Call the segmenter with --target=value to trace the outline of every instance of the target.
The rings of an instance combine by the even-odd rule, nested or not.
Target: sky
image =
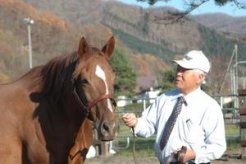
[[[192,15],[196,15],[210,13],[223,13],[227,14],[231,16],[246,16],[246,9],[240,9],[236,7],[233,3],[228,3],[225,5],[221,7],[217,5],[215,5],[214,0],[209,0],[209,2],[207,2],[200,6],[200,7],[196,9],[191,12]],[[180,10],[184,10],[185,8],[185,1],[190,1],[188,0],[171,0],[171,1],[167,3],[163,2],[158,2],[153,6],[150,7],[170,6],[174,7]],[[144,8],[145,8],[149,7],[148,3],[144,2],[139,2],[136,0],[117,0],[124,3],[129,4],[140,6]],[[237,1],[242,2],[246,4],[246,0],[239,0]]]

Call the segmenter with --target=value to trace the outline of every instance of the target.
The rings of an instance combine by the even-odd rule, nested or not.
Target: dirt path
[[[100,157],[100,156],[85,160],[85,164],[135,164],[134,159],[132,154],[129,155],[129,156],[117,154],[117,153],[113,155],[109,155],[108,157]],[[241,153],[240,149],[235,149],[233,150],[227,150],[220,160],[216,160],[211,162],[213,164],[246,164],[246,160],[245,157],[243,161],[241,158]],[[159,162],[156,157],[152,156],[144,157],[145,156],[140,156],[138,155],[136,159],[137,163],[140,164],[159,164]]]
[[[134,164],[134,161],[132,156],[126,157],[125,155],[124,157],[115,155],[113,156],[111,156],[103,158],[99,158],[87,159],[85,163],[86,164]],[[142,158],[138,158],[136,159],[139,164],[159,164],[159,163],[157,159],[153,157],[147,157],[149,158],[143,157]]]
[[[132,156],[126,157],[125,155],[125,157],[114,155],[107,157],[98,157],[91,159],[87,159],[85,163],[86,164],[135,164]],[[246,162],[246,160],[237,159],[233,157],[225,157],[227,158],[223,158],[223,159],[211,162],[213,164],[245,164]],[[138,164],[159,164],[159,161],[154,157],[139,157],[135,160],[137,160]]]

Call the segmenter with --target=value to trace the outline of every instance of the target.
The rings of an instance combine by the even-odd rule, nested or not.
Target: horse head
[[[115,45],[115,40],[112,36],[101,50],[94,47],[90,47],[83,36],[80,41],[78,52],[79,58],[79,62],[76,66],[74,74],[74,78],[76,82],[74,83],[75,87],[75,96],[83,109],[87,114],[88,118],[93,121],[98,134],[98,138],[105,141],[113,139],[115,135],[116,129],[116,122],[115,107],[116,103],[113,97],[113,91],[115,75],[109,63],[109,60],[113,53]]]

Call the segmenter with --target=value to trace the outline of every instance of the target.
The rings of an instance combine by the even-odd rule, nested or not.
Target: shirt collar
[[[177,97],[183,96],[185,100],[186,103],[184,104],[186,105],[190,104],[188,103],[195,100],[200,92],[201,92],[201,88],[199,86],[197,89],[188,94],[184,96],[179,90],[177,90],[177,94],[175,94],[175,97],[174,95],[172,100],[175,100],[179,98]]]
[[[184,97],[187,105],[191,102],[197,99],[199,96],[198,96],[201,91],[201,89],[199,86],[197,89],[186,95]]]

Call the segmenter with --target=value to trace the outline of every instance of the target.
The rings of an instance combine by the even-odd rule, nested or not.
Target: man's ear
[[[205,79],[205,75],[201,73],[198,75],[198,80],[199,78],[198,82],[199,84],[203,84],[202,83]]]

